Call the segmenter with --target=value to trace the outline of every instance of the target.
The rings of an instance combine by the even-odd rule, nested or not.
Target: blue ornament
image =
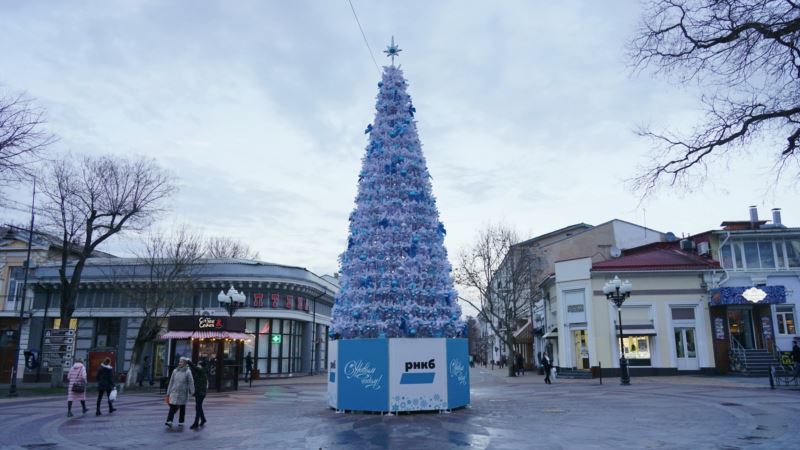
[[[408,110],[409,114],[412,116],[414,116],[416,109],[411,105],[409,105]]]
[[[369,134],[373,129],[373,128],[372,124],[368,124],[364,132],[364,134]]]
[[[352,317],[356,319],[358,319],[362,316],[361,315],[360,311],[353,311],[352,313]]]
[[[417,333],[417,329],[412,327],[408,331],[409,336],[415,336]]]

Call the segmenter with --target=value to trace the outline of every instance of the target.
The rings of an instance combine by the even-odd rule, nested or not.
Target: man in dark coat
[[[116,410],[113,406],[113,404],[110,398],[111,391],[114,389],[115,385],[113,377],[113,369],[111,366],[111,359],[107,357],[103,361],[97,373],[96,378],[98,385],[98,396],[96,406],[96,417],[101,415],[100,405],[104,394],[108,397],[108,402],[109,414],[114,412]]]
[[[797,340],[793,341],[792,355],[794,364],[794,368],[795,376],[800,375],[800,346]]]
[[[202,359],[198,365],[192,365],[191,368],[194,381],[196,405],[196,412],[195,419],[190,429],[197,429],[205,424],[206,420],[203,409],[203,402],[207,393],[208,385],[208,378],[206,368],[206,362]]]

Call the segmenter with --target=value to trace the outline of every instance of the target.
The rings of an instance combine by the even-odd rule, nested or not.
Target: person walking
[[[552,384],[550,377],[551,370],[552,366],[549,355],[545,352],[542,357],[542,365],[544,370],[545,378],[544,380],[546,384]]]
[[[172,427],[175,414],[179,409],[179,427],[183,427],[185,418],[185,410],[189,395],[193,395],[195,388],[193,376],[191,371],[188,366],[189,358],[181,357],[179,360],[178,366],[173,372],[171,376],[167,391],[167,395],[169,406],[169,411],[165,425],[170,428]]]
[[[516,365],[517,375],[520,376],[524,376],[525,372],[524,363],[524,359],[521,353],[517,353],[516,356]]]
[[[190,428],[193,429],[204,426],[206,420],[203,409],[203,402],[207,393],[208,385],[208,380],[205,361],[201,360],[198,365],[192,365],[191,368],[194,381],[194,394],[196,402],[196,412],[194,421]]]
[[[793,340],[792,356],[794,364],[794,372],[795,376],[800,376],[800,346],[797,340]]]
[[[96,416],[100,416],[101,412],[100,407],[103,396],[106,395],[108,400],[109,415],[115,411],[116,411],[110,398],[111,391],[115,388],[113,373],[113,369],[111,365],[111,358],[106,357],[101,364],[96,376],[96,379],[98,383],[98,396],[96,404]]]
[[[252,376],[253,362],[253,358],[251,352],[248,352],[245,358],[245,382],[250,381],[250,380]]]
[[[139,376],[138,384],[141,388],[143,385],[143,381],[147,380],[150,386],[154,386],[151,370],[150,356],[145,356],[142,365],[142,370]]]
[[[73,401],[80,401],[82,408],[82,413],[85,414],[88,410],[85,403],[86,399],[87,374],[82,358],[77,357],[72,367],[68,373],[68,391],[67,406],[68,410],[67,417],[73,417],[72,410]]]

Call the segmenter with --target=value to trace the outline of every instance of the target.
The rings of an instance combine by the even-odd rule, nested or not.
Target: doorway
[[[752,308],[728,308],[727,315],[729,332],[731,337],[737,341],[740,345],[746,349],[755,349],[754,328],[752,318]]]
[[[696,342],[696,333],[694,327],[675,327],[674,331],[677,361],[677,370],[699,370],[699,364],[697,359]]]
[[[584,330],[572,330],[574,347],[573,356],[573,367],[574,367],[580,370],[588,370],[590,367],[588,347],[588,333]]]

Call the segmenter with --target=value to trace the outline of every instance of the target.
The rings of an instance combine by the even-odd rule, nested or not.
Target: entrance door
[[[575,330],[572,332],[574,345],[573,356],[573,368],[588,370],[590,367],[589,363],[588,342],[588,333],[584,330]]]
[[[750,309],[729,308],[727,313],[728,319],[728,324],[730,335],[734,338],[746,349],[751,349],[755,348],[752,315],[752,310]]]
[[[674,331],[678,370],[698,370],[699,366],[696,349],[696,335],[694,327],[675,327]]]

